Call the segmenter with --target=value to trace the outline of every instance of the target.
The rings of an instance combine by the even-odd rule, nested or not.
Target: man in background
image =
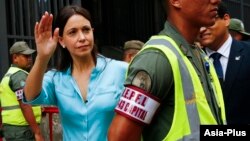
[[[22,103],[23,95],[23,86],[24,88],[26,77],[27,79],[28,72],[31,68],[33,64],[32,55],[35,51],[35,50],[29,48],[28,44],[23,41],[18,41],[12,45],[9,51],[12,63],[6,74],[4,76],[2,80],[0,85],[2,90],[0,94],[1,105],[2,109],[2,116],[3,130],[4,138],[8,141],[44,141],[39,125],[41,118],[41,106],[33,106]]]
[[[250,47],[249,43],[233,39],[229,33],[230,17],[227,7],[223,3],[219,5],[218,16],[214,25],[206,28],[201,28],[200,43],[204,47],[207,54],[213,62],[217,72],[219,79],[222,79],[221,84],[223,92],[225,107],[227,122],[229,124],[250,124],[250,109],[249,111],[250,103],[249,101],[250,97],[250,74],[249,76],[250,68]]]
[[[129,63],[133,58],[141,49],[143,47],[144,43],[138,40],[129,40],[131,41],[126,41],[124,44],[123,61],[124,61]]]
[[[235,40],[242,41],[246,41],[250,39],[250,33],[246,32],[244,27],[244,23],[240,20],[235,18],[231,18],[230,20],[229,31],[231,35]]]

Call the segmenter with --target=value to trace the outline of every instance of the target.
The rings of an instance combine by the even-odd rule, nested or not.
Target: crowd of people
[[[117,60],[103,56],[97,50],[94,39],[94,31],[90,14],[86,9],[76,5],[64,6],[55,17],[46,11],[35,25],[34,32],[36,50],[30,48],[26,42],[20,41],[14,43],[9,50],[12,62],[11,66],[2,79],[0,89],[2,133],[6,141],[45,141],[39,126],[41,120],[41,105],[52,105],[58,107],[60,120],[61,121],[64,141],[86,140],[93,141],[103,140],[116,141],[138,141],[165,140],[169,141],[178,140],[200,140],[200,125],[233,125],[241,124],[246,125],[250,124],[249,98],[248,94],[250,81],[250,60],[250,45],[249,41],[250,34],[245,31],[243,22],[235,18],[231,18],[228,9],[221,0],[193,0],[192,6],[189,0],[163,0],[167,17],[164,28],[158,35],[154,35],[145,43],[137,39],[124,42],[123,49],[123,60]],[[60,57],[52,68],[48,68],[48,63],[53,56]],[[33,64],[32,56],[36,51],[35,59]]]

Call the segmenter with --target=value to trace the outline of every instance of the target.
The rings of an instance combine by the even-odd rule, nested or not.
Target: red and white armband
[[[157,110],[160,105],[160,101],[155,97],[146,93],[146,92],[134,86],[130,86],[126,87],[115,109],[116,112],[126,117],[144,124],[150,124],[151,121],[155,114]]]

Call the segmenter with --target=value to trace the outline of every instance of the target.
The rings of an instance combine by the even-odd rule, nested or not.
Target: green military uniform
[[[20,69],[15,65],[12,64],[9,70],[5,75],[1,83],[2,91],[0,95],[1,105],[3,109],[2,114],[2,118],[4,134],[4,137],[9,140],[28,141],[33,141],[35,140],[34,135],[32,131],[24,117],[19,106],[19,105],[12,104],[14,103],[18,104],[18,102],[14,100],[22,100],[23,96],[22,92],[19,91],[23,89],[23,88],[25,84],[25,81],[27,77],[28,73]],[[40,123],[41,117],[41,110],[40,106],[35,106],[33,107],[32,107],[37,123]],[[9,102],[10,106],[7,106]]]
[[[22,71],[19,71],[14,74],[10,76],[10,84],[9,82],[10,87],[14,93],[16,90],[22,89],[24,87],[26,78],[27,78],[28,74],[27,74]],[[17,67],[16,65],[12,64],[11,67]]]
[[[150,93],[157,97],[161,100],[161,104],[160,109],[157,113],[150,125],[146,126],[143,131],[143,141],[152,140],[163,140],[168,133],[172,124],[173,117],[174,113],[174,101],[175,103],[174,94],[174,84],[172,68],[170,64],[168,59],[165,57],[164,53],[158,50],[148,49],[139,53],[133,60],[130,66],[128,71],[128,75],[125,84],[128,85],[133,85],[138,86],[146,90]],[[201,83],[206,95],[209,106],[212,112],[218,123],[219,124],[223,124],[219,115],[220,111],[217,104],[215,99],[213,89],[212,91],[210,80],[203,63],[205,62],[199,54],[199,49],[195,48],[188,44],[185,40],[180,34],[170,23],[166,22],[164,30],[159,33],[162,35],[166,35],[172,38],[193,65],[199,77]]]

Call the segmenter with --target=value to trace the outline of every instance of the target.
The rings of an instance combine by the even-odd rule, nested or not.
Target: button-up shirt
[[[71,68],[69,68],[64,72],[54,71],[52,70],[47,72],[44,77],[43,83],[42,90],[39,96],[35,99],[28,103],[37,104],[55,105],[59,108],[59,112],[62,124],[63,132],[63,140],[66,141],[102,141],[107,140],[107,132],[110,124],[114,115],[114,109],[124,88],[123,83],[125,79],[125,75],[127,66],[127,63],[106,58],[100,55],[97,59],[97,63],[91,74],[88,87],[87,94],[87,102],[83,99],[81,95],[80,90],[75,80],[71,74]]]

